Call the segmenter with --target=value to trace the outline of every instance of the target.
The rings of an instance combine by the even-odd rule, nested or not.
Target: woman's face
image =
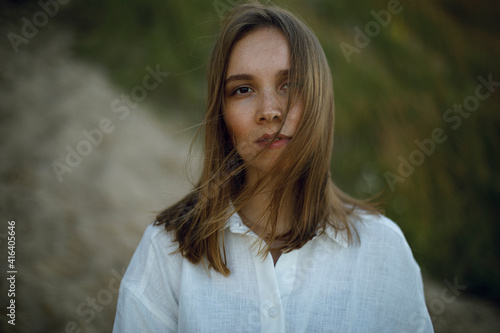
[[[279,136],[266,149],[266,146],[281,126],[284,120],[288,91],[288,74],[290,67],[290,57],[288,43],[282,32],[273,28],[261,28],[251,32],[241,39],[234,45],[229,58],[228,68],[225,80],[225,99],[226,111],[225,118],[231,130],[236,148],[242,159],[248,163],[247,174],[251,177],[271,169],[283,150],[293,138],[302,114],[302,101],[298,101],[293,105],[287,116]],[[257,153],[265,149],[255,160]]]

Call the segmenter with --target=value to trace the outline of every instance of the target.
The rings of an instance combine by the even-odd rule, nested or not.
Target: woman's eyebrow
[[[277,78],[288,77],[289,75],[290,70],[288,69],[284,69],[279,71],[276,73],[276,76]]]
[[[236,74],[228,77],[225,81],[225,85],[232,81],[249,80],[253,80],[255,77],[253,75],[247,74]]]
[[[233,81],[248,80],[254,80],[255,78],[256,77],[250,74],[246,74],[242,73],[244,74],[235,74],[230,76],[225,80],[224,84],[226,85],[231,82]],[[276,72],[276,78],[288,77],[289,73],[289,69],[283,69]]]

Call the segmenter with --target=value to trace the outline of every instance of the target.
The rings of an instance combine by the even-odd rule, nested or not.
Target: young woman
[[[331,74],[323,51],[316,37],[305,24],[284,9],[252,3],[236,6],[229,12],[213,51],[208,69],[208,101],[205,122],[205,160],[200,182],[193,191],[177,204],[163,211],[147,229],[122,281],[114,329],[118,332],[433,332],[425,304],[420,270],[400,229],[390,220],[380,215],[372,205],[351,198],[335,187],[330,178],[330,160],[333,143],[334,103]]]

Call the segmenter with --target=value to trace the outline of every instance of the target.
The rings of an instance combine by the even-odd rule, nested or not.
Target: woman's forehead
[[[247,34],[234,45],[230,54],[226,79],[231,76],[237,74],[250,74],[255,75],[275,73],[275,72],[290,69],[290,55],[288,42],[283,33],[279,30],[275,28],[261,28]]]

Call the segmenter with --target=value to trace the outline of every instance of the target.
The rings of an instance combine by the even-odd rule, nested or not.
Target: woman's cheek
[[[255,154],[254,148],[250,141],[250,140],[247,139],[243,137],[237,137],[237,149],[240,156],[245,160],[251,159]]]

